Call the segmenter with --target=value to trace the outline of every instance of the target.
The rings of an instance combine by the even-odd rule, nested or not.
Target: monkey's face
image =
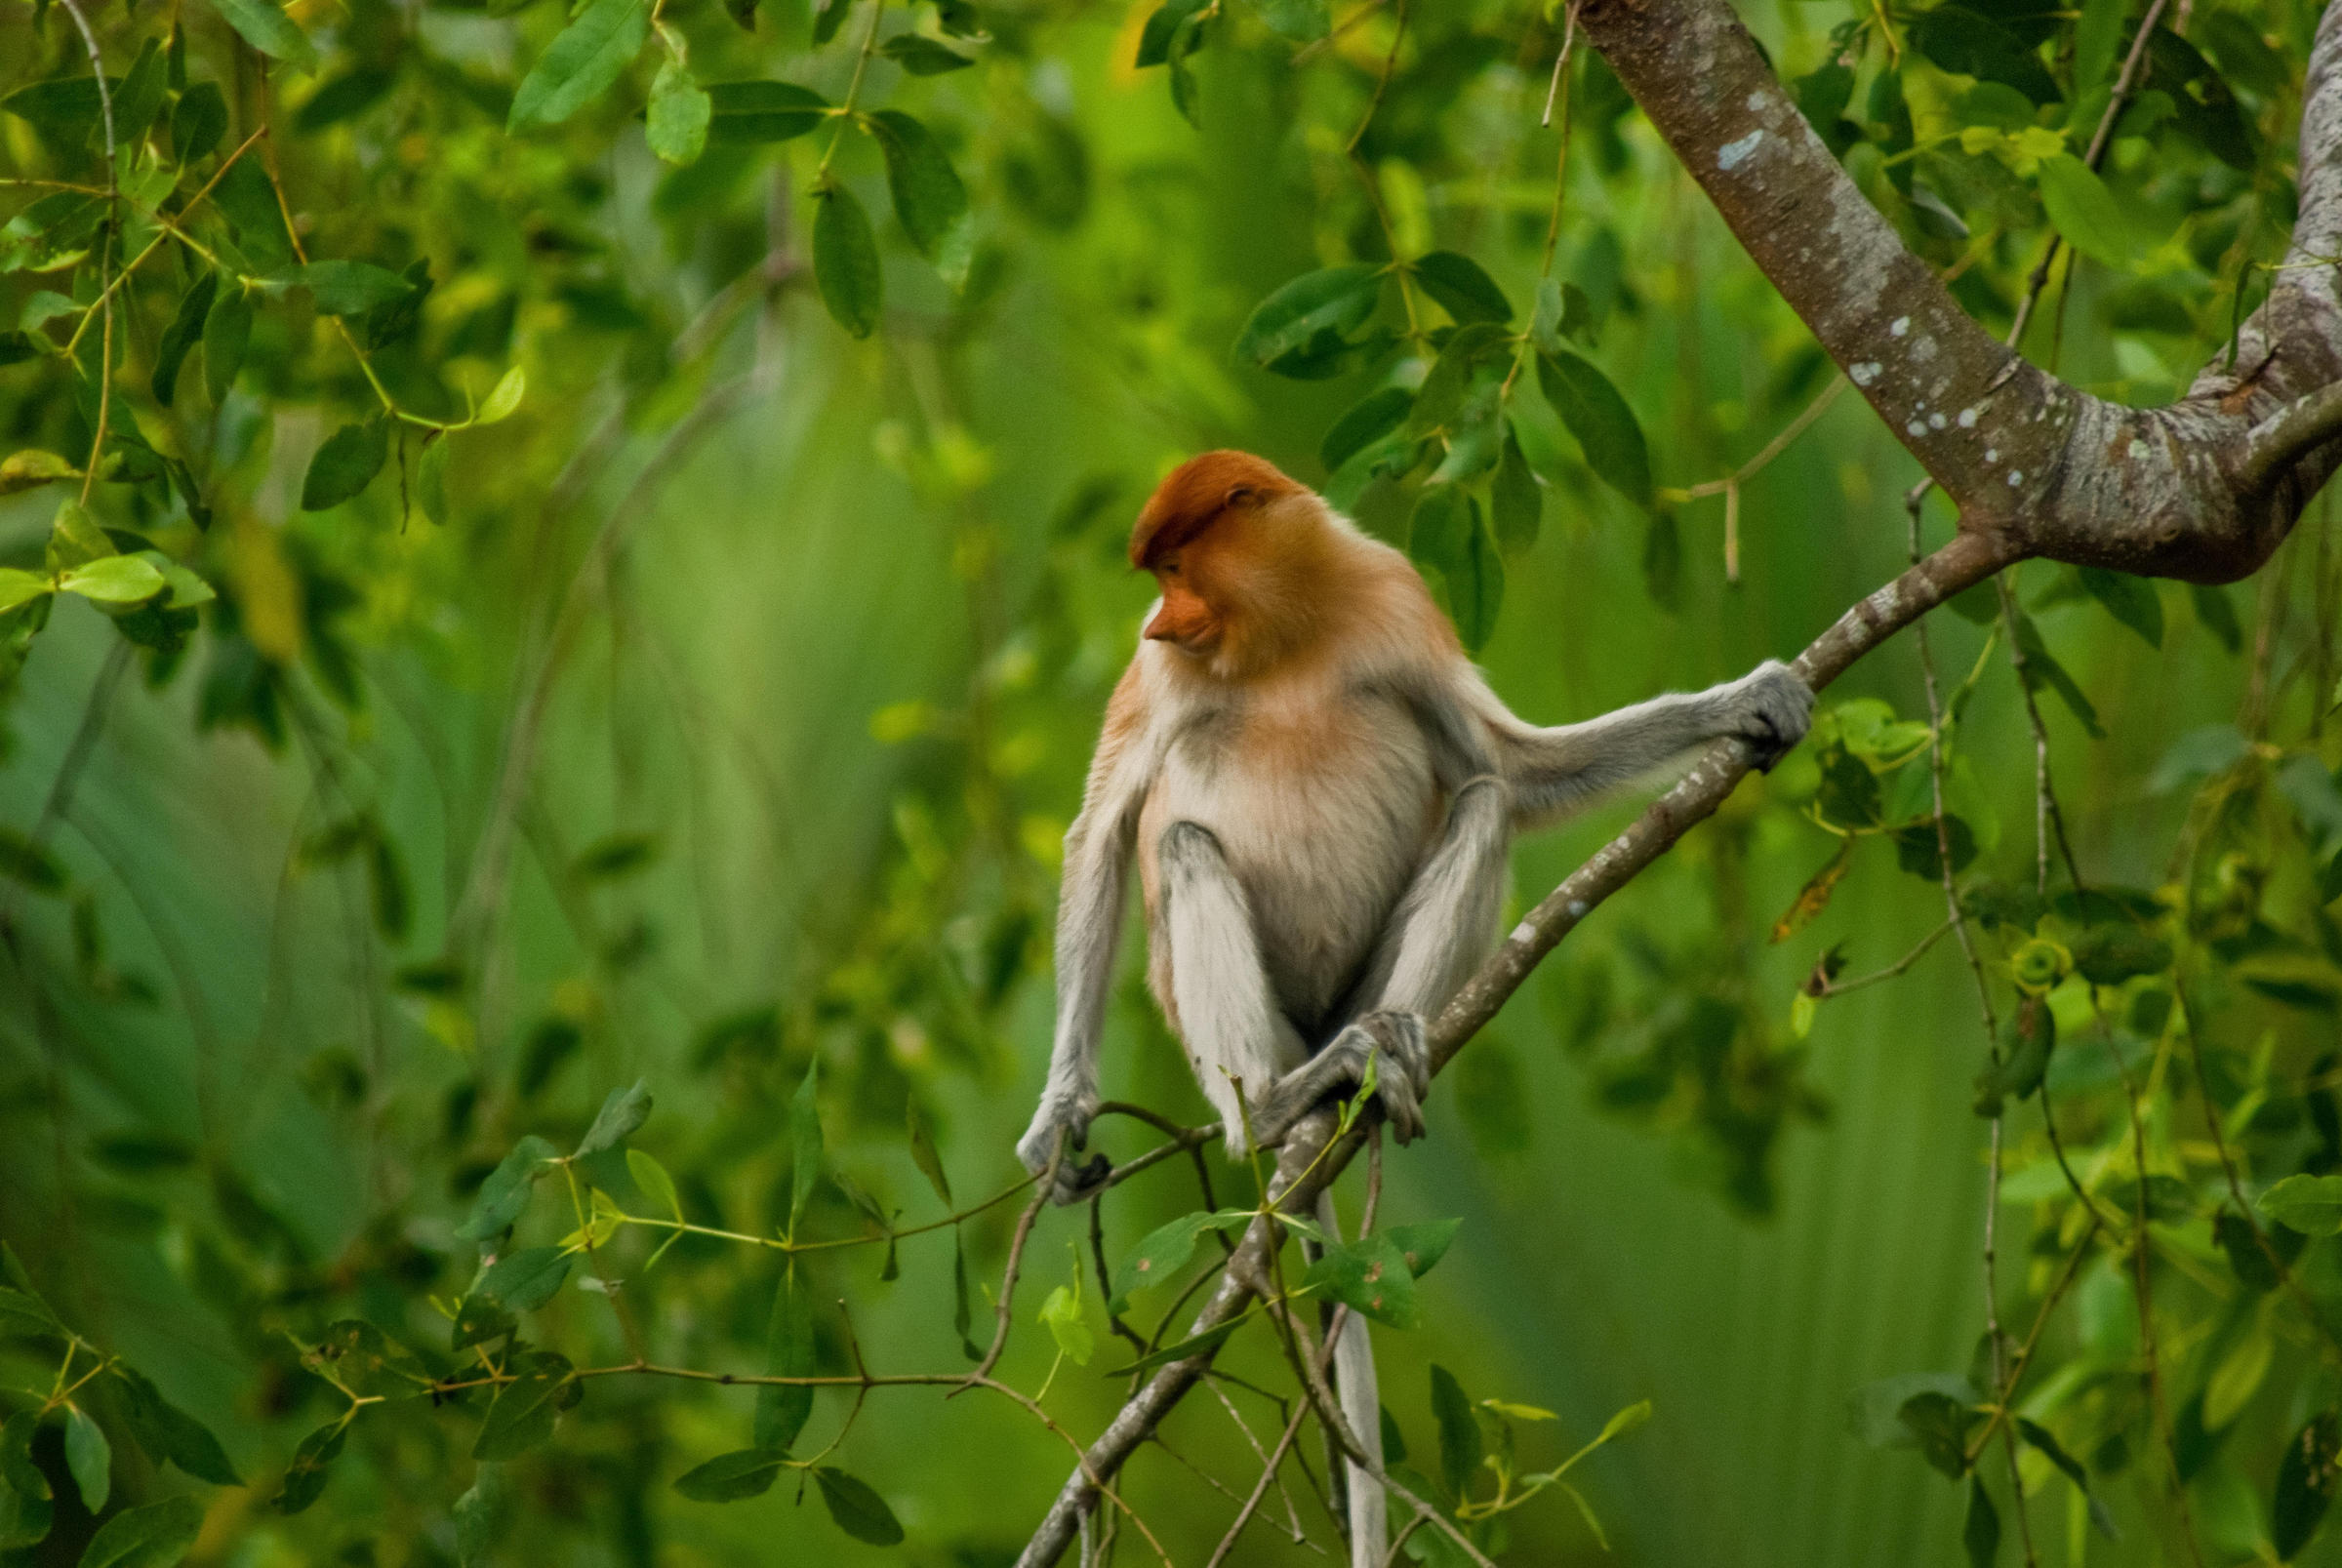
[[[1223,618],[1190,572],[1191,563],[1207,567],[1204,577],[1209,578],[1209,549],[1193,548],[1168,553],[1152,570],[1161,592],[1161,604],[1143,630],[1146,639],[1167,641],[1192,657],[1207,658],[1218,649],[1225,631]]]

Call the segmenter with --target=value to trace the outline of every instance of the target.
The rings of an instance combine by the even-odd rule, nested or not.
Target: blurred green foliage
[[[1904,560],[1907,462],[1748,263],[1560,11],[1286,1],[1091,7],[603,1],[80,8],[50,0],[0,15],[0,1561],[731,1563],[754,1555],[1009,1561],[1071,1461],[1119,1400],[1118,1370],[1183,1332],[1167,1286],[1258,1193],[1212,1151],[1163,1160],[1090,1214],[1040,1213],[1007,1314],[994,1314],[1024,1191],[1010,1149],[1045,1056],[1054,857],[1100,710],[1149,595],[1120,569],[1121,530],[1159,471],[1209,444],[1264,451],[1410,551],[1516,707],[1558,720],[1784,656]],[[2331,727],[2342,552],[2319,510],[2250,589],[2188,588],[2039,565],[1954,605],[1835,693],[1809,743],[1592,922],[1458,1062],[1429,1147],[1392,1158],[1378,1237],[1411,1265],[1379,1335],[1394,1464],[1491,1553],[1668,1562],[2331,1560],[2342,1334],[2342,806]],[[2265,291],[2292,218],[2291,147],[2314,8],[2288,0],[2141,10],[1974,2],[1910,9],[1785,2],[1748,15],[1818,134],[1988,326],[2006,328],[2052,235],[2066,248],[2024,346],[2092,390],[2148,403],[2175,394]],[[1179,1562],[1210,1554],[1296,1395],[1271,1332],[1247,1325],[1120,1490]],[[1135,978],[1114,1017],[1110,1087],[1180,1124],[1203,1111]],[[1302,1561],[1334,1537],[1306,1443],[1235,1557]],[[1601,841],[1616,813],[1522,849],[1523,900]],[[1338,1300],[1387,1258],[1354,1249],[1304,1281]],[[1100,1141],[1127,1160],[1165,1135],[1110,1120]],[[1115,1513],[1113,1554],[1154,1553]],[[1463,1560],[1426,1528],[1409,1556]]]

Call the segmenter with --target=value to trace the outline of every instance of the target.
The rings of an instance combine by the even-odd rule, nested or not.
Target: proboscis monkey
[[[1312,1106],[1356,1087],[1377,1056],[1377,1101],[1401,1143],[1421,1134],[1429,1075],[1426,1025],[1492,948],[1514,832],[1544,824],[1706,741],[1739,736],[1767,770],[1805,735],[1813,694],[1796,673],[1776,661],[1702,693],[1667,695],[1584,723],[1543,729],[1518,719],[1487,686],[1412,565],[1260,457],[1221,450],[1191,460],[1167,476],[1138,515],[1128,553],[1161,585],[1137,653],[1112,694],[1077,818],[1067,835],[1057,932],[1057,1017],[1047,1084],[1018,1155],[1035,1173],[1047,1168],[1062,1133],[1080,1148],[1096,1110],[1098,1047],[1134,852],[1148,919],[1150,985],[1221,1121],[1230,1154],[1278,1143]],[[1364,1326],[1353,1315],[1336,1347],[1335,1366],[1347,1423],[1379,1466],[1380,1421]],[[1381,1568],[1386,1527],[1382,1487],[1353,1464],[1348,1471],[1353,1561]],[[1069,1157],[1057,1178],[1061,1202],[1086,1195],[1106,1165]]]

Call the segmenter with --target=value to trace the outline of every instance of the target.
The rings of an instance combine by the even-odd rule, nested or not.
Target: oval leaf
[[[650,0],[590,0],[537,60],[514,96],[507,119],[507,132],[558,124],[608,90],[639,54],[649,35]]]
[[[1638,506],[1650,507],[1653,498],[1647,448],[1641,429],[1630,406],[1605,375],[1590,361],[1563,350],[1539,354],[1539,376],[1542,391],[1579,444],[1595,475]]]
[[[318,512],[360,496],[385,463],[388,450],[387,426],[384,421],[371,421],[344,425],[329,436],[314,455],[304,479],[301,500],[302,509]]]
[[[715,143],[755,144],[785,141],[809,133],[828,117],[828,102],[821,94],[792,83],[763,80],[707,84],[711,111],[707,140]]]
[[[825,1503],[834,1522],[853,1539],[879,1546],[893,1546],[905,1540],[904,1530],[882,1498],[864,1481],[832,1466],[816,1467],[814,1476]]]
[[[883,279],[874,238],[866,211],[851,191],[840,185],[830,185],[818,192],[813,245],[816,281],[826,308],[838,325],[855,338],[867,338],[879,323],[883,300]]]
[[[906,113],[890,109],[871,114],[868,124],[884,154],[891,197],[899,220],[916,247],[949,282],[955,287],[965,279],[971,249],[968,200],[963,185],[947,153],[923,124]]]
[[[97,602],[120,604],[138,603],[152,598],[166,586],[165,576],[150,563],[137,556],[107,556],[67,571],[59,582],[61,588]]]

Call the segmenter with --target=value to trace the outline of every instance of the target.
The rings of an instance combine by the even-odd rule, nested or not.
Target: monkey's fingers
[[[1067,1161],[1057,1173],[1051,1195],[1054,1203],[1063,1207],[1083,1201],[1102,1189],[1112,1168],[1110,1159],[1102,1152],[1081,1163]]]

